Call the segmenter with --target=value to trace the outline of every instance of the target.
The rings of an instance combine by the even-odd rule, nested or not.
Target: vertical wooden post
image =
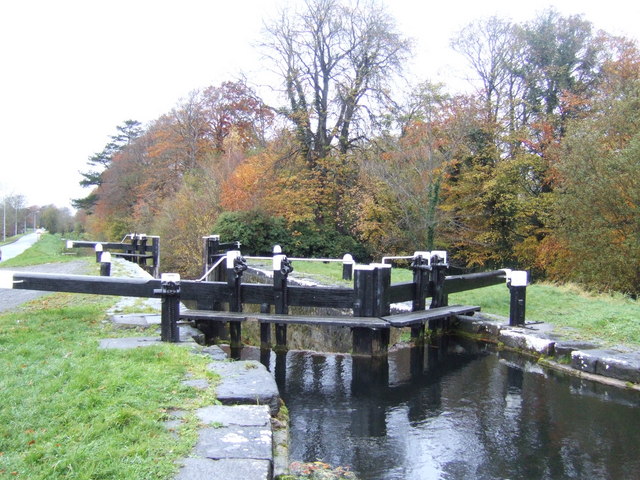
[[[228,251],[226,261],[227,283],[229,287],[229,311],[234,312],[242,312],[241,282],[242,275],[247,266],[239,251]],[[229,326],[230,330],[230,348],[242,348],[241,331],[241,321],[231,321]]]
[[[97,243],[94,248],[95,253],[96,263],[100,263],[101,261],[101,256],[103,252],[103,246],[101,243]]]
[[[131,254],[135,254],[138,253],[138,235],[137,233],[133,233],[132,235],[131,233],[131,244],[127,253]],[[137,263],[137,259],[134,257],[127,257],[127,260],[132,262]]]
[[[203,236],[203,274],[209,271],[213,265],[226,256],[221,250],[220,239],[218,235]],[[196,322],[196,327],[204,333],[206,344],[215,343],[222,339],[229,339],[229,333],[226,324],[221,322]],[[215,281],[220,282],[226,282],[227,278],[226,263],[223,261],[216,269],[207,276],[206,281],[211,282]],[[211,301],[198,298],[196,305],[196,309],[207,310],[215,310],[219,311],[223,310],[222,301]]]
[[[135,257],[136,263],[142,267],[146,267],[147,263],[145,257],[147,248],[147,238],[146,234],[140,234],[140,240],[137,253],[142,256]]]
[[[103,252],[100,259],[100,276],[110,276],[111,272],[111,254],[108,252]]]
[[[430,259],[431,273],[430,285],[432,293],[432,300],[430,308],[434,308],[446,306],[448,305],[448,301],[447,296],[444,292],[444,285],[447,268],[448,270],[447,255],[446,251],[432,251]]]
[[[527,271],[511,271],[507,278],[507,285],[510,291],[510,307],[509,326],[525,326],[525,320],[526,294],[526,289],[528,282],[528,276]]]
[[[209,271],[225,254],[220,251],[220,237],[217,235],[203,236],[203,275]],[[217,268],[208,274],[205,280],[208,282],[219,281],[227,281],[226,265],[221,265]],[[197,309],[208,310],[222,310],[222,306],[221,302],[209,302],[199,299],[197,300]]]
[[[161,340],[165,342],[179,342],[179,329],[177,324],[180,312],[180,278],[179,274],[171,273],[164,273],[161,278],[161,289],[153,291],[161,296]]]
[[[203,236],[203,274],[209,271],[212,266],[224,255],[220,250],[220,239],[219,235]],[[218,269],[214,272],[212,272],[207,276],[206,281],[220,281],[222,276],[218,273],[224,269]]]
[[[411,267],[413,271],[413,282],[415,286],[415,291],[412,303],[412,311],[416,311],[425,310],[426,306],[426,298],[429,294],[429,283],[431,271],[429,264],[430,252],[415,252]],[[420,344],[424,342],[424,324],[411,326],[411,342],[415,345]]]
[[[261,343],[260,347],[262,351],[271,349],[271,324],[268,322],[261,322],[260,325],[260,338]],[[271,306],[266,303],[261,305],[260,312],[264,314],[270,314]]]
[[[353,276],[353,268],[355,263],[353,257],[349,254],[345,254],[343,257],[343,267],[342,280],[352,280]]]
[[[391,266],[384,264],[374,264],[367,266],[355,266],[354,271],[354,288],[355,300],[353,309],[354,316],[375,317],[385,316],[390,314],[389,290],[391,274]],[[377,356],[384,356],[388,353],[389,329],[375,329],[358,327],[352,329],[352,339],[353,353]]]
[[[152,274],[154,278],[158,278],[160,274],[160,236],[152,236],[152,241],[151,250],[153,258],[152,259],[153,265],[153,269]]]
[[[280,249],[277,245],[274,249],[273,262],[274,305],[275,314],[288,314],[288,303],[287,284],[288,274],[293,271],[293,267],[284,254],[282,254]],[[287,350],[287,324],[275,324],[276,350],[283,351]]]

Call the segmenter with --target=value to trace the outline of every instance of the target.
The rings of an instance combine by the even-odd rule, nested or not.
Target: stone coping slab
[[[501,342],[509,348],[542,356],[548,356],[562,359],[567,356],[571,355],[571,368],[575,371],[579,371],[635,384],[640,384],[640,352],[629,351],[613,348],[606,349],[590,343],[580,342],[562,338],[553,331],[553,326],[548,324],[533,324],[522,327],[510,327],[506,318],[501,321],[494,316],[479,314],[473,317],[459,316],[457,328],[464,332],[481,335],[486,338]]]
[[[154,325],[161,325],[161,314],[114,314],[109,319],[115,326],[136,327],[146,327]]]
[[[199,408],[196,413],[202,423],[209,425],[217,425],[226,427],[231,426],[241,426],[270,427],[271,418],[268,406],[264,405],[239,405],[235,406],[215,405]]]
[[[273,458],[272,447],[272,431],[270,426],[233,426],[218,426],[200,429],[199,438],[195,448],[195,455],[216,460],[223,459],[239,459],[266,460],[271,463]]]
[[[183,464],[175,480],[211,480],[215,479],[226,480],[267,480],[271,479],[271,463],[265,460],[248,459],[228,459],[214,460],[206,458],[188,458],[183,461]]]
[[[573,368],[583,371],[634,383],[640,383],[640,353],[628,353],[611,350],[601,349],[594,349],[592,350],[576,350],[571,353],[571,364]]]
[[[275,416],[279,410],[280,402],[279,392],[274,378],[260,362],[254,361],[231,361],[229,362],[212,362],[208,367],[210,371],[220,375],[221,381],[216,388],[216,397],[223,405],[236,405],[240,404],[251,405],[268,405],[271,415]]]

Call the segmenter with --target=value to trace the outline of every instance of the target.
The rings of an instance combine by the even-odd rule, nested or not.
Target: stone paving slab
[[[144,347],[164,344],[161,341],[160,336],[145,336],[143,337],[108,338],[100,340],[99,348],[104,349],[130,349],[140,347]],[[180,343],[195,343],[192,327],[179,325]]]
[[[184,460],[183,465],[178,475],[174,480],[269,480],[271,477],[271,467],[270,462],[263,460],[230,459],[214,460],[203,458],[188,458]]]
[[[159,337],[138,337],[116,338],[101,339],[99,348],[104,349],[129,349],[157,345],[161,345],[162,343]]]
[[[134,327],[146,327],[154,325],[160,325],[161,321],[161,314],[117,314],[112,316],[108,319],[116,326]]]
[[[271,415],[276,415],[279,409],[280,399],[278,389],[274,378],[260,362],[254,361],[235,361],[233,362],[213,362],[208,367],[211,371],[220,375],[222,381],[216,388],[216,397],[223,405],[235,405],[239,404],[252,405],[269,405]]]
[[[213,360],[221,361],[228,360],[228,355],[218,345],[213,345],[202,348],[201,352],[209,356]]]
[[[200,429],[199,438],[195,448],[195,455],[216,460],[221,459],[252,459],[272,461],[273,457],[272,448],[272,432],[270,426],[238,426],[233,425],[226,427],[212,427]]]
[[[227,406],[223,405],[212,405],[197,410],[196,414],[202,423],[207,425],[236,426],[270,427],[271,418],[268,406],[248,405]]]

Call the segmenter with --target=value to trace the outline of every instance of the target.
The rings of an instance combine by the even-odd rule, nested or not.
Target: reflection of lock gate
[[[272,258],[273,285],[242,283],[243,272],[248,268],[247,260],[255,257],[243,257],[238,250],[211,253],[221,246],[218,236],[205,237],[205,260],[216,262],[212,265],[204,264],[205,275],[200,280],[181,280],[177,274],[163,274],[161,280],[7,272],[0,273],[0,288],[8,288],[141,297],[162,297],[162,341],[179,342],[178,320],[193,320],[203,332],[208,342],[219,341],[228,323],[231,347],[241,348],[241,326],[248,318],[260,322],[261,346],[266,349],[271,348],[271,323],[276,326],[276,349],[286,349],[286,328],[288,324],[321,325],[346,327],[352,330],[353,354],[387,355],[390,328],[411,327],[412,342],[419,343],[424,340],[425,330],[446,327],[456,315],[469,315],[481,308],[473,306],[447,306],[448,294],[487,286],[507,281],[511,294],[511,324],[523,325],[527,273],[505,270],[463,275],[445,276],[448,267],[446,251],[416,252],[410,259],[414,279],[410,282],[391,284],[391,264],[353,265],[353,288],[290,285],[287,278],[293,270],[293,263],[278,248]],[[289,306],[323,307],[352,310],[352,316],[289,315]],[[390,304],[412,301],[412,312],[391,315]],[[243,313],[243,303],[260,305],[261,314]],[[195,302],[196,308],[180,312],[180,300]],[[431,297],[430,307],[426,309],[426,300]]]

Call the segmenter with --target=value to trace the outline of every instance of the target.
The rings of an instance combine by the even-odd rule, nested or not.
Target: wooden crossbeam
[[[414,325],[423,324],[431,320],[437,320],[442,319],[456,315],[465,315],[480,311],[480,306],[468,306],[454,305],[407,313],[391,315],[381,318],[388,322],[392,327],[400,328]]]

